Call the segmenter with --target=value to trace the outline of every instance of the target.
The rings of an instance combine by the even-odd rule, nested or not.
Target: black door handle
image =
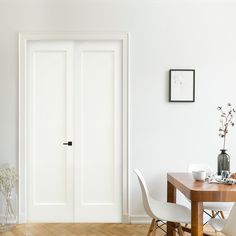
[[[68,141],[67,143],[63,143],[63,145],[73,146],[72,145],[72,141]]]

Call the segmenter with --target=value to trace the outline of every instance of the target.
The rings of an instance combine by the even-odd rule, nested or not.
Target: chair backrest
[[[142,197],[144,208],[146,212],[150,217],[155,219],[156,217],[153,213],[150,206],[150,198],[151,198],[147,187],[146,182],[141,172],[137,169],[136,170],[135,168],[134,173],[137,175],[138,179],[141,189],[142,193]]]
[[[236,218],[236,203],[235,203],[232,208],[230,212],[229,216],[226,221],[225,225],[222,231],[225,235],[230,236],[235,236],[236,232],[236,226],[235,222]]]
[[[207,175],[209,175],[213,173],[213,172],[212,168],[205,164],[190,164],[188,168],[188,172],[189,172],[195,171],[202,170],[206,171]]]

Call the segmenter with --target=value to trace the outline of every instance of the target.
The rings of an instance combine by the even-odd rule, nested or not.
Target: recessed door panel
[[[28,92],[28,153],[29,160],[28,165],[28,197],[29,201],[28,212],[29,221],[33,222],[44,221],[56,222],[73,220],[73,162],[72,149],[62,144],[72,137],[72,111],[70,103],[73,100],[69,97],[73,94],[67,92],[73,82],[72,72],[73,70],[73,47],[72,43],[56,43],[35,43],[29,44],[28,57],[28,63],[29,67],[28,74],[28,82],[27,86]]]
[[[78,169],[76,186],[78,187],[78,198],[79,200],[77,208],[78,214],[78,221],[83,222],[88,222],[92,215],[92,221],[97,222],[121,222],[121,87],[122,83],[121,68],[121,46],[120,42],[84,42],[76,44],[76,63],[75,63],[77,83],[76,89],[78,89],[77,100],[77,114],[76,119],[78,123],[76,130],[78,148],[74,151],[78,154]]]

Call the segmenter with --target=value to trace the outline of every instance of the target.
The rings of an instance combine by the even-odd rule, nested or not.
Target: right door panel
[[[75,203],[76,221],[81,222],[121,222],[121,213],[122,207],[121,198],[122,194],[121,189],[121,172],[122,148],[121,144],[122,132],[122,111],[122,48],[120,41],[87,41],[81,42],[75,43],[75,78],[76,84],[75,88],[76,100],[75,105],[75,161]]]

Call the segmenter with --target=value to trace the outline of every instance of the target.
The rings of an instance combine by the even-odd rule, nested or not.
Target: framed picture
[[[170,69],[169,72],[169,102],[195,102],[195,70],[193,69]]]

